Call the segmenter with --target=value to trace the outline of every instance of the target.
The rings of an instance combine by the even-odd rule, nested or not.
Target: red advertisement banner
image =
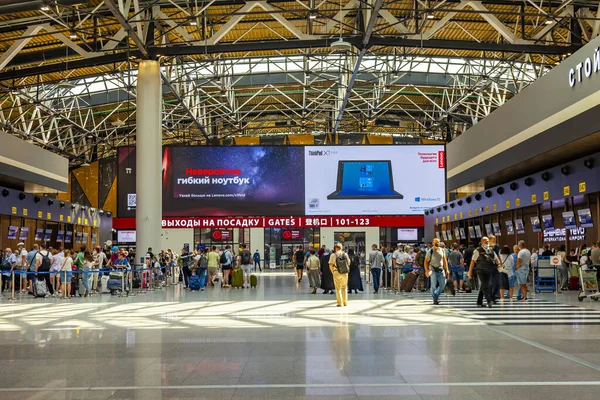
[[[210,228],[214,229],[229,228],[303,228],[326,227],[396,227],[400,228],[405,227],[420,227],[424,225],[424,216],[372,216],[368,217],[360,216],[328,216],[326,217],[233,217],[229,218],[225,217],[219,218],[164,218],[162,221],[162,228]],[[114,228],[119,229],[123,224],[117,224],[121,226]]]

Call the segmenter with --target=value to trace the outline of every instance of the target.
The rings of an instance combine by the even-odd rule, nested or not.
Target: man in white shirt
[[[15,267],[20,267],[21,275],[21,293],[27,293],[27,262],[26,258],[28,253],[23,242],[19,242],[17,246],[18,251],[17,251]]]
[[[406,254],[404,251],[404,246],[400,243],[398,243],[397,248],[393,253],[392,258],[392,264],[393,268],[392,277],[392,288],[398,290],[399,288],[398,284],[399,278],[402,273],[402,269],[406,261]]]

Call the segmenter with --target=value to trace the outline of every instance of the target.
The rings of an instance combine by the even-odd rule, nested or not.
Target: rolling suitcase
[[[34,297],[38,298],[42,297],[40,298],[46,297],[48,293],[48,289],[45,281],[36,279],[34,285]]]
[[[257,279],[256,275],[252,274],[250,277],[251,284],[251,288],[256,288],[257,286]]]
[[[411,271],[407,273],[405,278],[402,281],[401,286],[401,290],[405,292],[411,292],[411,291],[415,286],[415,284],[418,278],[418,274],[415,273]]]
[[[110,291],[108,287],[108,284],[109,276],[105,275],[104,274],[101,278],[101,293],[110,293]]]
[[[569,282],[569,290],[579,290],[579,277],[577,276],[571,276]]]
[[[234,268],[232,272],[231,280],[231,284],[233,288],[242,288],[244,284],[244,280],[243,271],[239,268]]]
[[[189,279],[189,286],[190,290],[195,291],[199,291],[201,288],[201,282],[200,277],[196,275],[192,275]]]
[[[454,283],[452,279],[448,279],[446,282],[446,283],[444,291],[446,295],[450,295],[454,296],[456,295],[455,290]]]

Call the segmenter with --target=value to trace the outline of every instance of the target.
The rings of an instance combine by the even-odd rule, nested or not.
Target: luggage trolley
[[[550,264],[550,257],[543,257],[539,256],[537,262],[534,272],[534,285],[535,293],[546,292],[555,292],[557,287],[556,279],[557,279],[555,266]]]
[[[590,269],[585,265],[579,265],[579,275],[580,279],[581,291],[578,296],[578,299],[581,303],[585,298],[589,298],[595,301],[598,301],[600,297],[600,294],[597,277],[595,269]]]

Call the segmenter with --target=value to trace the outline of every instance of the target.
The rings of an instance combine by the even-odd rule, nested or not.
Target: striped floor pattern
[[[467,318],[480,321],[490,325],[600,325],[600,310],[585,308],[585,302],[580,306],[565,304],[538,298],[531,298],[524,302],[505,300],[495,305],[490,309],[476,306],[477,293],[459,293],[455,297],[442,295],[439,307],[446,308],[451,313]],[[427,293],[412,293],[406,296],[425,304],[432,304],[431,296]]]

